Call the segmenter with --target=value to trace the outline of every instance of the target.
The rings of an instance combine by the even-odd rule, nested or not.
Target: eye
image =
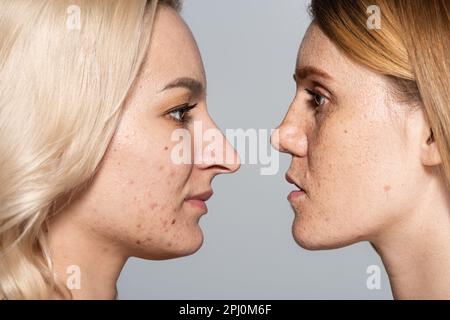
[[[197,104],[191,105],[185,104],[174,108],[167,113],[171,118],[177,122],[181,123],[185,123],[189,122],[190,117],[190,111],[197,106]]]
[[[305,89],[306,92],[312,97],[312,101],[313,101],[316,108],[318,108],[324,105],[326,101],[327,98],[326,97],[312,91],[308,89]]]

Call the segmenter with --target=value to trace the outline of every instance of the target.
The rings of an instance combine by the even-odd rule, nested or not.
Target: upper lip
[[[187,200],[197,200],[206,201],[210,198],[212,197],[213,193],[212,189],[207,191],[203,192],[187,198]]]
[[[305,191],[306,193],[306,190],[300,185],[301,184],[297,182],[293,179],[289,173],[286,173],[285,177],[288,182],[295,185],[296,186],[301,190]]]

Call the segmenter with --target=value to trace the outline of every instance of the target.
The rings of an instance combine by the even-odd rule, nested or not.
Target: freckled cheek
[[[309,150],[308,173],[306,182],[311,184],[311,191],[317,195],[321,195],[328,194],[328,196],[333,195],[342,191],[347,187],[351,179],[351,171],[354,169],[355,159],[354,155],[346,139],[325,139],[315,144],[310,146]],[[343,129],[341,134],[345,134]]]

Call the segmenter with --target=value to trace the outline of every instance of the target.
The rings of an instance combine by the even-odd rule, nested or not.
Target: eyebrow
[[[308,66],[300,68],[296,68],[295,73],[295,77],[300,80],[308,77],[312,75],[320,76],[321,77],[327,80],[331,80],[333,79],[329,74],[322,70],[315,67],[309,66]]]
[[[186,77],[182,77],[174,80],[167,84],[161,91],[164,91],[176,88],[184,88],[192,92],[193,96],[198,97],[202,96],[206,91],[206,89],[204,85],[199,81],[192,78]]]

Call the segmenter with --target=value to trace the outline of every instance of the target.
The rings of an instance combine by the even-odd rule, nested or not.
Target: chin
[[[202,247],[204,239],[202,231],[198,225],[194,230],[186,230],[186,232],[180,232],[175,235],[168,235],[167,240],[161,242],[165,244],[155,253],[154,248],[148,248],[148,250],[142,249],[138,257],[149,260],[166,260],[178,258],[187,256],[191,255],[195,253]]]
[[[292,229],[292,234],[295,241],[299,246],[307,250],[315,251],[316,250],[328,250],[341,248],[350,245],[360,241],[358,239],[348,238],[342,237],[328,228],[327,229],[324,225],[320,226],[316,225],[315,226],[306,224],[305,222],[301,222],[296,219],[293,224]]]
[[[194,231],[185,237],[186,238],[181,237],[179,238],[180,242],[178,245],[174,244],[172,254],[173,252],[173,258],[182,257],[191,255],[195,253],[203,246],[204,238],[202,230],[198,226],[198,230]]]

